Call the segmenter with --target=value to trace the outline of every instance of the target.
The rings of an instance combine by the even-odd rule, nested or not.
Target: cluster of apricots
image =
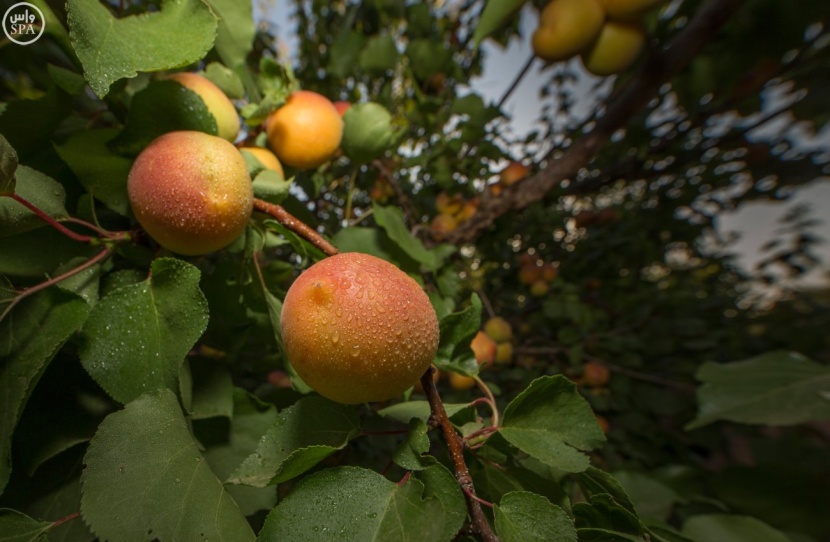
[[[604,76],[621,73],[629,68],[639,56],[646,42],[646,34],[642,19],[647,12],[666,0],[551,0],[541,11],[539,25],[532,37],[532,47],[537,56],[550,62],[564,61],[578,55],[587,70],[595,75]]]
[[[433,219],[430,226],[433,236],[437,239],[442,239],[448,234],[458,228],[458,226],[469,219],[475,212],[479,203],[478,197],[466,200],[460,194],[449,195],[445,192],[440,192],[436,198],[436,208],[438,213]]]
[[[283,164],[299,169],[315,168],[333,157],[340,145],[343,131],[341,112],[349,107],[347,101],[336,105],[321,95],[308,91],[297,91],[291,94],[285,104],[272,113],[265,122],[269,148],[233,145],[240,132],[240,118],[233,103],[219,87],[203,76],[193,73],[177,73],[166,76],[201,98],[216,124],[216,135],[193,131],[170,132],[155,139],[136,158],[128,177],[128,196],[133,214],[146,232],[164,248],[182,255],[202,255],[224,248],[243,233],[253,211],[253,190],[245,156],[255,159],[263,167],[284,176]]]
[[[502,367],[512,363],[513,355],[513,333],[512,326],[504,318],[496,316],[488,319],[473,339],[470,345],[476,360],[482,369],[489,367]],[[474,378],[451,372],[449,379],[451,388],[458,390],[464,390],[472,388],[475,384]]]
[[[541,297],[547,294],[550,288],[550,283],[557,278],[559,270],[558,266],[549,262],[542,262],[530,254],[524,253],[518,258],[520,263],[518,275],[520,283],[530,286],[530,294],[536,297]]]

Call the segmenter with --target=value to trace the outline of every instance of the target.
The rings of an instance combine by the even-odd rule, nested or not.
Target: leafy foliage
[[[0,487],[0,540],[494,540],[710,542],[735,540],[816,542],[830,538],[828,434],[830,301],[826,287],[805,290],[797,280],[821,268],[816,222],[809,209],[793,208],[754,271],[739,267],[718,215],[755,201],[780,201],[830,173],[826,126],[830,44],[824,0],[804,0],[797,8],[774,0],[664,3],[644,17],[651,50],[628,72],[599,81],[574,61],[534,68],[509,52],[518,95],[491,96],[493,46],[527,43],[540,1],[410,2],[391,0],[292,3],[297,45],[286,62],[283,29],[256,21],[250,0],[178,0],[118,2],[71,0],[53,9],[39,1],[47,28],[36,44],[0,47]],[[243,236],[220,252],[186,259],[159,248],[132,217],[126,183],[134,159],[154,137],[177,129],[217,133],[210,102],[164,76],[182,70],[204,74],[232,100],[245,124],[236,146],[268,146],[267,119],[299,87],[348,103],[340,150],[317,170],[270,171],[260,159],[246,159],[258,206]],[[298,378],[281,348],[281,303],[296,274],[332,252],[328,239],[341,251],[367,252],[392,262],[423,286],[439,319],[438,376],[387,402],[348,407],[322,398]],[[498,315],[508,328],[487,336],[487,321]],[[527,105],[536,113],[529,127],[514,121]]]

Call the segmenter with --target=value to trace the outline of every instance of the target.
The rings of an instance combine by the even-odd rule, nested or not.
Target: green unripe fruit
[[[218,136],[231,142],[235,140],[240,130],[240,120],[234,105],[219,87],[203,76],[193,73],[182,72],[169,75],[168,79],[173,80],[195,93],[204,101],[205,105],[216,121]]]
[[[405,392],[427,370],[436,354],[439,336],[438,320],[429,299],[417,282],[393,265],[374,256],[358,253],[345,253],[326,258],[307,269],[289,288],[284,301],[281,317],[282,338],[288,359],[303,381],[320,394],[335,401],[350,404],[390,399]]]
[[[179,131],[165,134],[155,139],[139,154],[129,173],[127,187],[131,209],[142,228],[163,247],[182,255],[201,255],[224,248],[244,232],[253,210],[253,189],[244,158],[232,144],[219,137],[196,131]]]
[[[512,340],[512,327],[503,317],[492,317],[484,324],[483,329],[485,333],[498,343],[506,342]]]

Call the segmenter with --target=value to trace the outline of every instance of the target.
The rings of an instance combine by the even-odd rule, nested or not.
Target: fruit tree
[[[0,539],[94,541],[410,540],[711,542],[720,540],[818,542],[830,539],[830,300],[827,287],[803,286],[822,266],[819,223],[807,207],[791,207],[754,267],[739,265],[736,242],[720,223],[724,213],[754,202],[781,202],[830,175],[830,32],[826,1],[736,0],[299,0],[255,6],[251,0],[36,0],[6,3],[0,69]],[[267,23],[277,9],[290,12],[292,29]],[[504,89],[491,96],[494,68]],[[495,63],[507,46],[510,62]]]

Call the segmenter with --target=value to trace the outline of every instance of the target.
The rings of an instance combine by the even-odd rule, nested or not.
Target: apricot
[[[603,76],[618,74],[628,69],[636,60],[642,51],[646,40],[645,31],[640,23],[609,20],[603,26],[595,42],[585,51],[581,55],[584,66],[590,72],[596,75]]]
[[[342,101],[337,101],[333,102],[334,107],[340,115],[342,117],[351,106],[350,102],[340,100]]]
[[[541,279],[534,282],[530,285],[530,294],[535,297],[543,297],[549,292],[550,288],[549,284],[545,280]]]
[[[496,342],[499,343],[510,341],[512,338],[512,327],[503,317],[493,317],[486,322],[483,327],[484,332]]]
[[[496,364],[500,365],[504,365],[508,364],[512,361],[513,353],[513,344],[509,342],[499,343],[497,349],[497,354],[495,360]]]
[[[510,186],[518,182],[527,176],[530,171],[528,167],[519,162],[514,161],[508,164],[500,173],[500,182],[507,186]]]
[[[547,282],[551,282],[557,278],[558,274],[558,267],[551,263],[545,263],[541,268],[541,279]]]
[[[535,263],[522,264],[519,270],[518,276],[519,280],[522,284],[530,285],[542,279],[542,267],[539,266]]]
[[[309,91],[296,91],[290,96],[285,104],[274,112],[268,119],[267,130],[268,145],[282,163],[298,169],[309,169],[316,168],[330,159],[340,147],[343,131],[343,120],[332,102],[320,94]]]
[[[218,136],[232,142],[236,139],[240,130],[240,121],[236,109],[230,100],[219,87],[203,76],[193,73],[182,72],[169,75],[168,79],[173,80],[197,94],[204,102],[208,110],[216,120]]]
[[[325,259],[313,265],[298,277],[286,293],[281,315],[281,330],[286,356],[302,380],[324,397],[347,404],[386,400],[402,394],[427,370],[436,355],[439,337],[438,320],[429,299],[417,282],[392,264],[374,256],[358,253],[343,253]]]
[[[451,372],[449,376],[449,382],[451,387],[455,390],[459,391],[463,391],[468,390],[474,387],[476,383],[475,379],[472,377],[453,372]]]
[[[253,207],[253,190],[251,180],[243,157],[233,145],[225,139],[198,131],[178,131],[165,134],[152,141],[137,157],[128,175],[127,190],[132,212],[145,231],[163,247],[182,255],[200,255],[218,250],[228,245],[243,233],[251,216]]]
[[[498,349],[498,344],[488,335],[482,331],[479,331],[472,341],[470,346],[474,354],[476,360],[479,365],[486,364],[491,364],[495,361]]]
[[[600,387],[606,385],[610,379],[610,370],[603,363],[595,361],[589,361],[583,365],[582,382],[585,386],[592,387]]]
[[[447,234],[458,228],[458,222],[454,217],[450,215],[442,213],[433,218],[430,228],[435,238],[440,240],[445,238]]]
[[[283,178],[285,177],[283,168],[277,157],[270,150],[260,147],[242,147],[239,149],[243,154],[247,154],[256,159],[264,168],[275,171]]]
[[[570,58],[592,43],[601,30],[606,14],[597,0],[552,0],[543,9],[540,15],[540,23],[532,37],[532,47],[537,56],[551,62],[563,61]]]

